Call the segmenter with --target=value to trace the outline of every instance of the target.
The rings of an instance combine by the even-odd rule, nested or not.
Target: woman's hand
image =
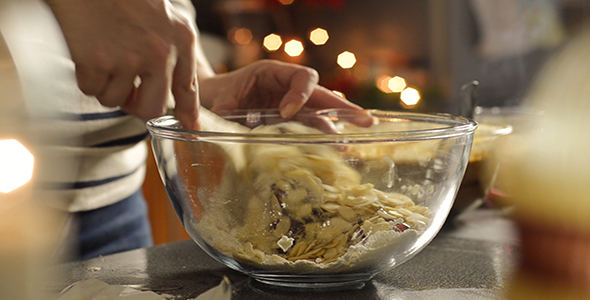
[[[342,108],[360,110],[361,108],[318,84],[319,76],[316,70],[304,66],[271,60],[261,60],[232,72],[200,80],[199,87],[202,104],[213,111],[256,108],[279,108],[282,117],[289,118],[296,114],[301,108]]]
[[[95,96],[101,104],[111,107],[119,106],[128,113],[147,119],[164,114],[170,94],[174,96],[176,104],[176,114],[184,127],[195,128],[199,105],[196,83],[196,61],[195,54],[196,32],[190,21],[175,10],[168,0],[46,0],[62,29],[76,67],[76,74],[79,87],[85,94]]]

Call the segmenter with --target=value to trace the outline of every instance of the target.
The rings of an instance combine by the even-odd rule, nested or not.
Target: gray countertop
[[[109,284],[126,285],[140,289],[153,291],[171,300],[193,299],[205,291],[219,284],[223,276],[227,276],[232,282],[233,299],[436,299],[501,299],[503,290],[515,265],[518,245],[511,222],[495,211],[487,209],[473,211],[446,225],[435,239],[421,252],[413,258],[397,267],[378,275],[361,289],[341,291],[298,291],[273,288],[260,284],[240,273],[232,270],[212,259],[192,241],[183,241],[101,257],[85,261],[61,264],[51,270],[54,280],[50,285],[57,290],[80,280],[95,277]]]

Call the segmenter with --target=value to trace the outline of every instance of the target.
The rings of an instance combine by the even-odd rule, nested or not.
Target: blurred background
[[[458,94],[462,85],[473,80],[479,80],[480,106],[512,106],[520,103],[530,81],[547,56],[560,45],[590,17],[590,2],[586,0],[457,0],[450,1],[420,0],[409,1],[395,0],[192,0],[197,9],[197,24],[202,32],[205,49],[217,72],[230,71],[259,59],[269,58],[299,63],[319,70],[322,85],[344,94],[346,98],[366,108],[427,110],[456,113]]]

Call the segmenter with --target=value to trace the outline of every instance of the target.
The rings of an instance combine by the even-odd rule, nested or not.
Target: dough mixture
[[[262,268],[288,267],[294,270],[309,271],[328,269],[335,270],[341,267],[362,266],[375,261],[383,251],[389,251],[399,243],[414,238],[425,229],[432,215],[428,207],[417,205],[406,195],[381,191],[370,183],[363,183],[360,173],[349,165],[332,146],[313,144],[235,144],[219,145],[228,155],[228,159],[240,162],[231,165],[237,166],[223,178],[232,188],[218,189],[205,205],[203,217],[194,227],[209,245],[242,263],[252,264]],[[277,134],[322,133],[318,130],[293,122],[271,125],[263,125],[252,129],[251,133]]]

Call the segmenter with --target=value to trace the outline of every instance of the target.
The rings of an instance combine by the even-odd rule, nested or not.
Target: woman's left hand
[[[271,60],[261,60],[232,72],[200,80],[199,85],[201,102],[203,106],[213,111],[258,108],[279,108],[282,118],[290,118],[303,108],[313,108],[317,109],[330,108],[340,108],[361,110],[361,107],[339,96],[318,84],[319,76],[316,70],[300,65]]]

